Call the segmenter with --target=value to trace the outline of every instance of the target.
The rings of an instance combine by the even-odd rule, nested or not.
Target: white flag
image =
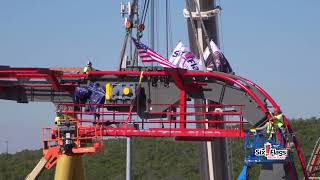
[[[211,39],[210,44],[210,46],[212,50],[213,56],[210,56],[210,51],[208,47],[205,50],[203,54],[203,55],[207,68],[212,70],[217,71],[228,73],[233,73],[232,69],[228,61],[225,57],[224,55],[214,42]],[[214,64],[215,66],[217,69],[214,68]]]
[[[181,42],[179,42],[173,52],[169,60],[170,62],[178,68],[186,69],[191,70],[203,71],[204,70],[204,66],[201,64],[199,59],[191,52],[190,48],[186,46]]]
[[[218,52],[222,53],[215,43],[211,40],[210,43],[211,48],[213,52],[213,53]],[[204,59],[207,60],[210,54],[209,48],[207,47],[204,52],[203,55]]]

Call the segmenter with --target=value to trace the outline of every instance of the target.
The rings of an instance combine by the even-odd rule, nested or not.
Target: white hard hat
[[[61,108],[57,109],[56,113],[58,114],[62,114],[62,110],[60,109]]]

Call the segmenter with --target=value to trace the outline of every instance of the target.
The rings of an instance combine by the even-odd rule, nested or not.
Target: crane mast
[[[204,12],[218,12],[215,0],[195,0],[187,0],[186,3],[187,8],[186,8],[184,13],[187,17],[187,23],[190,46],[193,52],[198,52],[198,56],[202,52],[207,45],[208,39],[213,40],[219,46],[218,17],[216,13],[211,14],[207,14]],[[205,180],[222,179],[230,179],[228,163],[228,152],[225,138],[217,138],[207,142],[202,142],[199,147],[200,168],[200,173],[201,179]],[[199,99],[195,99],[195,103],[197,104],[214,103],[212,102]],[[198,11],[203,12],[203,17],[199,15]],[[202,21],[205,28],[204,30],[201,26]],[[191,17],[187,15],[191,13]],[[199,120],[203,117],[198,117]]]

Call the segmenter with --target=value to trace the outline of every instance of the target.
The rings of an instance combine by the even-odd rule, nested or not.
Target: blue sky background
[[[320,38],[319,34],[320,30],[320,1],[316,0],[303,1],[293,0],[271,0],[267,1],[245,0],[241,1],[227,0],[221,0],[221,4],[224,10],[222,14],[223,50],[237,74],[249,78],[263,87],[275,98],[289,118],[320,116],[320,109],[318,103],[320,99],[319,66]],[[119,13],[119,1],[114,0],[110,1],[101,0],[89,1],[82,0],[76,1],[70,1],[58,0],[54,1],[32,0],[27,1],[9,0],[0,0],[0,64],[21,67],[82,67],[86,62],[88,56],[92,59],[95,67],[99,69],[116,69],[124,34],[123,21]],[[19,104],[12,102],[0,100],[1,123],[0,130],[0,153],[5,151],[5,140],[9,140],[9,151],[13,152],[28,148],[33,149],[41,147],[40,138],[41,128],[53,124],[55,106],[49,103],[41,103]],[[188,44],[188,39],[185,21],[182,15],[182,10],[186,4],[184,0],[171,0],[171,9],[172,30],[174,46],[179,39]],[[156,0],[159,7],[158,15],[161,27],[156,34],[158,35],[157,47],[164,47],[163,39],[164,34],[163,23],[164,1]],[[148,33],[146,33],[143,41],[148,45]],[[160,48],[160,53],[165,55],[164,48]]]

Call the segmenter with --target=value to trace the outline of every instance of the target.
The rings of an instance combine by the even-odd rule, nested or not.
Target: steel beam
[[[209,180],[230,179],[228,168],[228,154],[227,147],[225,139],[215,139],[211,142],[205,142],[200,145],[200,159],[202,164],[200,165],[201,179],[205,180]],[[198,17],[194,22],[191,21],[191,17],[187,19],[188,24],[189,40],[191,49],[199,55],[198,51],[202,52],[207,45],[206,44],[205,34],[201,26],[200,20]],[[219,45],[218,35],[218,31],[217,18],[213,16],[214,17],[203,19],[203,22],[209,37],[207,37],[211,39]],[[186,9],[196,12],[200,9],[200,12],[212,10],[215,8],[215,0],[203,0],[201,1],[187,0],[190,7]],[[193,22],[197,29],[197,34],[194,34],[194,30],[192,30]],[[195,101],[197,104],[204,101],[195,99]],[[201,48],[196,46],[200,43]],[[198,39],[200,41],[199,43],[195,41]],[[195,3],[198,3],[198,9],[197,7]]]

